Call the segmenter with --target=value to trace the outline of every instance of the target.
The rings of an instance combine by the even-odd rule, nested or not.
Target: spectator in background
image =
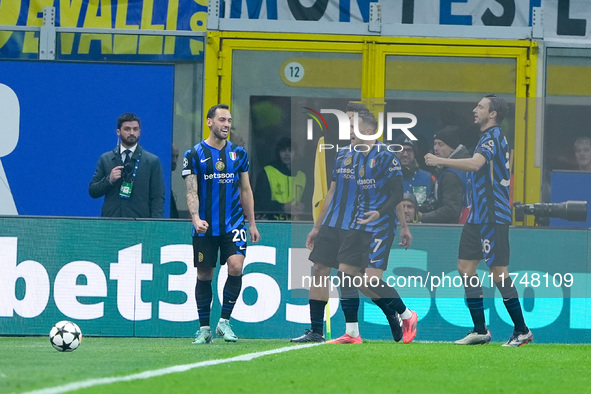
[[[161,164],[158,157],[142,148],[139,142],[141,131],[140,119],[133,113],[125,113],[118,118],[116,132],[120,139],[120,143],[114,150],[106,152],[99,158],[95,172],[89,186],[89,193],[92,198],[98,198],[104,196],[104,203],[102,209],[101,216],[106,217],[151,218],[163,218],[165,191]]]
[[[429,203],[422,206],[418,215],[419,221],[423,223],[444,223],[455,224],[461,221],[461,218],[465,219],[468,215],[462,215],[463,211],[468,206],[466,189],[467,185],[467,172],[452,168],[443,166],[436,166],[436,180],[432,195],[430,196]],[[470,157],[469,153],[463,145],[460,145],[459,136],[459,129],[454,126],[447,126],[437,132],[434,136],[434,155],[443,158],[451,158],[458,159]]]
[[[402,167],[404,193],[410,193],[414,194],[419,206],[424,203],[431,194],[432,193],[433,181],[432,175],[427,171],[420,169],[415,156],[418,152],[417,145],[415,141],[410,140],[407,136],[404,135],[395,142],[402,146],[402,151],[398,152],[397,155]]]
[[[574,148],[575,158],[578,170],[583,171],[591,172],[591,138],[586,136],[582,136],[577,138],[574,143]]]
[[[297,146],[292,142],[290,138],[285,137],[278,142],[275,150],[276,160],[265,167],[258,176],[255,191],[255,210],[259,219],[274,220],[296,220],[301,219],[305,211],[305,206],[302,201],[305,194],[306,184],[306,176],[303,171],[293,169],[293,162],[297,152]]]
[[[418,223],[418,206],[416,198],[413,194],[409,193],[404,193],[403,198],[401,202],[404,212],[405,219],[407,223]]]

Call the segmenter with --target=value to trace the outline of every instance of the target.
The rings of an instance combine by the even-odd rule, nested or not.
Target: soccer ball
[[[49,338],[52,345],[55,349],[61,352],[71,352],[78,348],[82,339],[82,334],[80,328],[73,322],[64,320],[55,324],[50,331]]]

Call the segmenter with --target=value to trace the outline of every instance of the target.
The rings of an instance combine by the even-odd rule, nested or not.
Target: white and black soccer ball
[[[70,321],[63,320],[57,323],[53,326],[49,334],[49,338],[52,345],[55,349],[61,352],[71,352],[78,348],[82,339],[82,333],[78,325]]]

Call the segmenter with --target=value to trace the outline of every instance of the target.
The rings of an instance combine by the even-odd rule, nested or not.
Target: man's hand
[[[249,226],[250,240],[251,242],[256,243],[260,240],[260,234],[256,226],[256,224],[250,224]]]
[[[202,234],[206,233],[208,229],[209,225],[205,220],[202,220],[196,216],[193,216],[192,221],[195,227],[197,233]]]
[[[399,246],[405,246],[405,250],[409,250],[407,249],[411,246],[412,240],[412,235],[408,227],[402,227],[400,231],[401,243],[400,241]]]
[[[424,157],[425,163],[426,165],[431,166],[437,166],[441,164],[440,162],[440,158],[436,156],[431,153],[427,153]]]
[[[362,218],[357,219],[357,223],[361,225],[364,225],[379,219],[381,214],[377,211],[369,211],[364,213],[364,215],[365,219],[360,219]]]
[[[112,185],[113,184],[119,179],[122,177],[122,171],[124,167],[125,166],[115,166],[111,171],[109,177],[109,181]]]
[[[312,250],[314,246],[315,240],[316,237],[319,231],[315,226],[310,232],[307,237],[306,242],[306,247],[310,250]]]

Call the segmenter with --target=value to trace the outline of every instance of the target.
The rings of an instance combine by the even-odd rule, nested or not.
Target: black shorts
[[[349,230],[340,229],[322,225],[319,231],[314,242],[314,246],[309,256],[309,260],[315,263],[338,269],[339,262],[337,259],[337,255],[345,237]]]
[[[385,271],[387,269],[389,256],[395,235],[392,231],[388,232],[372,233],[361,230],[349,230],[342,244],[337,256],[338,262],[363,269],[369,267],[374,268],[378,268]]]
[[[246,239],[246,230],[243,225],[240,227],[220,236],[193,236],[194,267],[203,267],[216,268],[218,257],[218,251],[220,258],[220,265],[225,264],[228,258],[233,255],[240,255],[245,256],[247,244]]]
[[[509,234],[509,224],[477,224],[465,223],[461,235],[458,255],[459,259],[468,260],[481,260],[484,258],[489,267],[496,266],[508,266],[510,257]]]

